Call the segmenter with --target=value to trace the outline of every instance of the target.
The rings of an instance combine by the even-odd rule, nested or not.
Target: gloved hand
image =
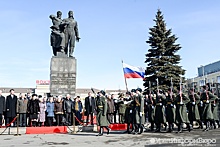
[[[105,116],[104,112],[103,114],[102,112],[102,116]]]
[[[144,113],[140,112],[140,116],[142,116],[142,114]]]

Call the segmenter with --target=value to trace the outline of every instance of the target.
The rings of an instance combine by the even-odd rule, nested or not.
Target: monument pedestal
[[[51,59],[50,72],[50,94],[54,96],[62,95],[65,96],[66,94],[70,94],[73,98],[75,96],[76,90],[76,61],[75,57],[67,57],[66,55],[62,54],[61,54],[57,56],[53,56]]]

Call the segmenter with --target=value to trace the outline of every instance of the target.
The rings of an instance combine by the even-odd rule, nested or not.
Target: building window
[[[202,86],[205,85],[204,80],[200,80],[199,82],[201,87]]]
[[[217,83],[220,83],[220,76],[217,76]]]

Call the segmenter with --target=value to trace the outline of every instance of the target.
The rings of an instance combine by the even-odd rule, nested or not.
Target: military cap
[[[103,93],[101,94],[105,95],[105,91],[103,90],[101,90],[100,93]]]
[[[142,92],[142,89],[141,88],[137,88],[136,91]]]
[[[132,89],[131,92],[136,92],[136,90],[134,89]]]
[[[32,97],[37,96],[37,94],[32,94]]]
[[[128,91],[125,93],[128,95],[132,94]]]

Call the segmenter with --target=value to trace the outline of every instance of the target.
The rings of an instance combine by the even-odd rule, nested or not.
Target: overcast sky
[[[181,64],[186,71],[185,78],[191,78],[196,76],[197,72],[197,67],[211,63],[219,60],[220,20],[220,0],[205,1],[199,0],[116,0],[56,0],[0,0],[0,42],[1,46],[0,59],[0,87],[36,87],[35,80],[49,80],[50,68],[50,62],[52,55],[52,50],[50,44],[50,27],[52,24],[49,15],[54,14],[59,10],[63,12],[63,18],[66,18],[69,10],[74,10],[74,16],[78,23],[81,40],[76,45],[74,55],[77,60],[77,88],[88,88],[92,87],[100,89],[125,89],[121,60],[130,65],[146,67],[145,60],[145,55],[150,47],[145,43],[149,36],[149,28],[154,25],[153,19],[159,7],[164,15],[168,30],[170,27],[173,33],[179,38],[177,42],[183,47],[179,52],[182,58]],[[141,87],[143,83],[141,79],[127,79],[129,89]]]

